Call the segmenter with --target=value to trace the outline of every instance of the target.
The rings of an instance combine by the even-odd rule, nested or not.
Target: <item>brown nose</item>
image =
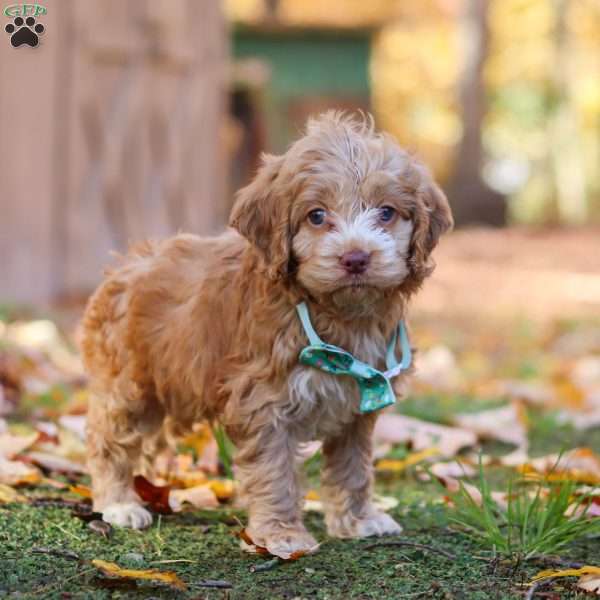
[[[350,274],[360,274],[365,272],[370,262],[370,254],[361,250],[355,249],[342,255],[340,261],[345,270]]]

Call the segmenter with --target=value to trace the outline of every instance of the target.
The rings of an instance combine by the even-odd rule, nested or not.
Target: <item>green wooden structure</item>
[[[369,109],[370,101],[369,67],[372,29],[317,29],[278,27],[243,28],[238,26],[233,35],[233,53],[235,60],[258,59],[264,63],[270,75],[259,96],[260,111],[265,124],[266,150],[280,152],[297,136],[309,114],[314,114],[330,108],[355,109]]]

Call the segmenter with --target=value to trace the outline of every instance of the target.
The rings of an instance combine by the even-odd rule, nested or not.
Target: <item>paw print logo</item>
[[[39,35],[45,31],[44,25],[36,22],[35,18],[31,16],[27,17],[24,21],[23,17],[18,16],[14,18],[13,23],[8,23],[5,27],[5,32],[11,35],[10,40],[11,45],[16,48],[23,45],[28,45],[35,48],[39,42]]]

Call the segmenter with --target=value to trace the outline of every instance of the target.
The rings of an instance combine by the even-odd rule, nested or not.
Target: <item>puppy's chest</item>
[[[288,383],[288,401],[282,411],[282,417],[296,425],[307,440],[318,439],[335,436],[360,413],[360,392],[357,382],[349,375],[336,375],[322,371],[314,367],[298,364],[290,375]],[[358,359],[379,368],[385,354],[385,342],[381,339],[365,338],[354,343],[353,348],[348,348]]]

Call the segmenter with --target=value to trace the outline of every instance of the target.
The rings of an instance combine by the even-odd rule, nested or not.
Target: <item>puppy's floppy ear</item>
[[[429,214],[429,226],[426,241],[426,248],[429,253],[435,248],[441,235],[445,233],[453,227],[454,223],[450,207],[446,196],[439,186],[435,182],[431,182],[423,194],[424,203]]]
[[[289,219],[290,205],[283,184],[278,179],[283,161],[283,157],[264,154],[262,158],[263,163],[253,181],[237,193],[236,200],[230,216],[229,225],[234,228],[258,250],[264,260],[269,276],[274,279],[288,275],[288,267],[290,252],[290,236]]]
[[[417,190],[417,203],[415,211],[415,221],[411,246],[411,256],[410,261],[413,272],[419,279],[430,275],[434,268],[434,263],[429,260],[429,256],[438,243],[440,236],[453,227],[454,222],[449,204],[445,195],[439,186],[427,176],[428,182]]]

